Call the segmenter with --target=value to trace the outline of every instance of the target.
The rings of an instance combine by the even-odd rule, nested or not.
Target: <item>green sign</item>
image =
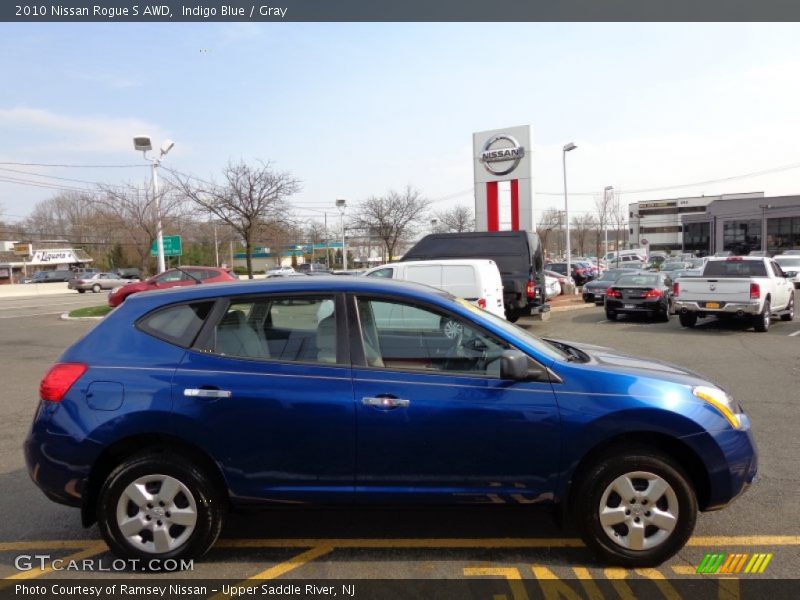
[[[177,235],[172,236],[163,236],[164,257],[182,256],[182,249],[181,236]],[[151,256],[157,257],[157,240],[153,242],[151,249]]]

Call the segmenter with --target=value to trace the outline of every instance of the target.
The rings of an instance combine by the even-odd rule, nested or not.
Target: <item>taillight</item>
[[[661,290],[655,289],[650,289],[652,290],[649,290],[644,294],[644,298],[650,299],[651,298],[661,298],[662,294]]]
[[[40,383],[40,399],[53,402],[60,402],[64,396],[75,382],[84,374],[88,367],[84,364],[80,363],[57,363],[49,370]]]
[[[758,283],[751,283],[750,286],[750,298],[753,299],[759,299],[760,297],[760,287]]]
[[[534,281],[530,280],[527,283],[526,290],[526,294],[528,298],[535,298],[536,294],[536,291]]]
[[[487,303],[486,304],[486,299],[482,298],[479,298],[477,302],[478,307],[482,309],[486,309]]]
[[[674,297],[678,297],[679,295],[679,283],[674,281],[672,291]]]
[[[621,298],[621,292],[612,288],[608,288],[606,292],[606,297],[617,298]]]

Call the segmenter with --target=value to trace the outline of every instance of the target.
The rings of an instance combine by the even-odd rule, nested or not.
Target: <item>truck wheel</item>
[[[679,316],[679,320],[682,327],[692,328],[696,325],[697,321],[697,315],[693,313],[680,313]]]
[[[781,321],[792,321],[794,318],[794,294],[792,294],[788,303],[786,311],[781,316]]]
[[[630,568],[657,566],[674,555],[685,545],[695,526],[698,509],[696,495],[689,478],[680,467],[658,451],[645,447],[635,446],[610,455],[590,467],[576,483],[573,514],[578,522],[581,536],[589,548],[607,562]]]
[[[770,326],[771,320],[771,305],[769,300],[765,300],[763,311],[754,317],[754,329],[758,332],[767,332]]]

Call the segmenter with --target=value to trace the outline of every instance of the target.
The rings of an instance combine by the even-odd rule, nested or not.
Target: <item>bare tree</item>
[[[49,199],[38,202],[26,220],[26,227],[41,239],[65,238],[74,244],[79,245],[90,243],[97,238],[93,223],[98,215],[98,208],[93,202],[93,196],[83,193],[67,192],[60,193]]]
[[[609,226],[614,208],[614,189],[609,187],[604,190],[603,195],[595,198],[596,223],[598,231],[597,240],[597,255],[601,257],[600,240],[605,238],[607,230]],[[608,252],[608,248],[606,247],[603,254]]]
[[[204,182],[172,171],[177,187],[183,195],[197,206],[201,212],[211,215],[230,225],[244,242],[248,277],[253,279],[252,251],[256,235],[279,223],[288,223],[286,199],[300,190],[300,182],[289,173],[274,171],[270,162],[257,161],[253,165],[240,160],[238,163],[229,163],[223,170],[224,183],[219,185],[213,182]]]
[[[623,203],[619,194],[613,191],[612,193],[609,216],[609,223],[613,225],[615,232],[616,243],[615,244],[616,251],[619,252],[620,248],[620,236],[623,232],[623,228],[627,228],[627,208]]]
[[[415,227],[426,216],[427,200],[421,196],[420,192],[409,186],[401,193],[391,191],[380,197],[371,197],[360,204],[358,209],[359,215],[352,220],[352,227],[362,230],[366,235],[371,235],[380,239],[385,249],[389,261],[393,260],[395,251],[400,243],[407,240],[413,235]]]
[[[92,202],[99,211],[95,216],[95,230],[104,230],[135,250],[140,270],[146,271],[149,264],[151,247],[157,236],[156,199],[148,182],[142,187],[131,185],[101,187],[102,195],[98,195]],[[182,198],[174,193],[160,191],[160,206],[163,229],[169,229],[184,210],[185,206]]]
[[[457,205],[451,209],[442,211],[435,213],[435,216],[438,221],[436,228],[437,232],[450,233],[459,233],[473,231],[475,227],[475,219],[472,209],[464,205]]]
[[[537,228],[537,232],[541,240],[543,249],[547,250],[547,246],[548,238],[551,232],[561,227],[561,211],[552,207],[546,209],[541,216]]]
[[[584,256],[587,240],[590,234],[596,230],[596,221],[594,215],[586,213],[573,217],[571,225],[573,236],[573,241],[577,244],[580,256]]]

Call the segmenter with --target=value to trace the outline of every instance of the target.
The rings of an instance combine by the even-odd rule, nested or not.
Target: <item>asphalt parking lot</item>
[[[432,578],[567,579],[588,580],[649,579],[655,582],[674,577],[714,577],[694,573],[706,553],[773,553],[765,573],[740,577],[795,578],[800,570],[800,517],[797,509],[800,487],[797,459],[800,454],[800,411],[797,407],[800,385],[800,334],[800,322],[775,322],[768,333],[756,333],[740,324],[722,325],[711,320],[691,330],[681,328],[675,317],[668,323],[651,323],[637,318],[607,322],[602,309],[587,305],[576,310],[554,313],[549,321],[523,324],[539,335],[603,345],[693,368],[726,387],[749,413],[760,452],[760,482],[724,511],[701,514],[693,539],[677,557],[657,569],[632,571],[605,568],[591,557],[571,529],[559,530],[548,513],[534,512],[513,498],[487,497],[486,509],[277,509],[254,516],[231,515],[216,548],[180,576],[192,578]],[[39,379],[62,350],[91,327],[92,322],[60,320],[57,315],[73,308],[102,303],[106,297],[72,294],[45,298],[0,300],[0,377],[2,381],[0,439],[0,578],[47,579],[57,574],[46,570],[18,571],[13,564],[20,554],[49,554],[56,558],[111,558],[96,529],[82,529],[77,510],[50,503],[31,482],[25,469],[21,447],[36,406]],[[82,577],[84,572],[60,572],[59,577]],[[507,597],[520,598],[511,585]],[[106,572],[91,577],[111,577]]]

